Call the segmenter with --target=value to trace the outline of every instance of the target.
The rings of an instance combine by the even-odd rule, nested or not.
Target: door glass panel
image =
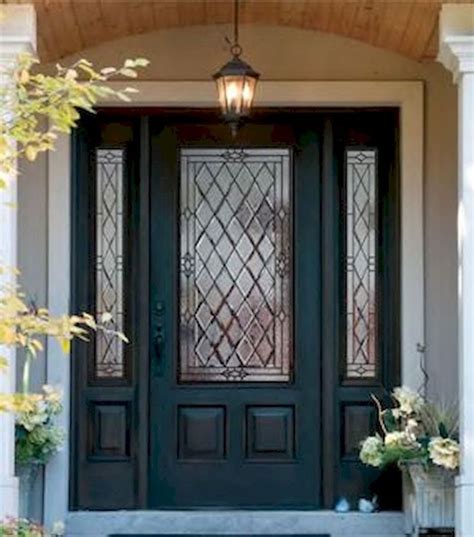
[[[376,337],[377,333],[376,282],[376,240],[377,234],[376,201],[376,151],[372,149],[346,151],[346,205],[347,209],[346,222],[346,375],[350,378],[370,378],[375,376],[377,363]]]
[[[291,238],[292,219],[290,153],[289,149],[182,149],[181,155],[180,218],[181,225],[180,310],[180,381],[216,382],[289,381],[291,377],[292,351],[291,332],[292,323],[291,282],[292,257]]]
[[[96,292],[96,312],[99,317],[104,313],[108,313],[112,315],[111,328],[118,331],[123,331],[123,186],[124,153],[123,149],[96,149],[96,256],[95,264]],[[109,333],[99,331],[96,336],[96,362],[95,373],[98,378],[119,378],[124,376],[123,341]]]

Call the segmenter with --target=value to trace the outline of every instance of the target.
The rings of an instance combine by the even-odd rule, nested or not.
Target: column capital
[[[441,9],[439,27],[439,48],[438,61],[442,63],[447,69],[453,73],[454,82],[457,82],[460,76],[465,73],[474,73],[474,4],[444,4]]]
[[[36,13],[33,5],[25,4],[20,5],[16,4],[0,5],[0,66],[6,66],[12,63],[19,54],[26,52],[32,53],[36,52],[37,39],[36,22]]]

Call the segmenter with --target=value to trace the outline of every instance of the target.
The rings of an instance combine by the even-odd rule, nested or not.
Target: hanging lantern
[[[213,77],[216,82],[218,97],[224,120],[230,125],[234,137],[243,118],[247,117],[250,113],[252,107],[258,80],[260,75],[248,64],[240,58],[242,49],[238,42],[238,0],[235,0],[234,23],[234,42],[230,50],[233,58],[221,68]]]

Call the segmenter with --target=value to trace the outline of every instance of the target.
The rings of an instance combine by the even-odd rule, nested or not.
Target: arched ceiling
[[[241,24],[259,24],[288,26],[337,34],[359,40],[372,45],[394,51],[417,60],[435,58],[437,51],[437,34],[438,18],[441,4],[458,0],[241,0]],[[232,22],[233,0],[34,0],[38,15],[39,53],[43,61],[57,60],[67,55],[101,43],[129,35],[144,33],[156,30],[194,25],[212,25]],[[31,0],[0,0],[0,3],[31,3]]]

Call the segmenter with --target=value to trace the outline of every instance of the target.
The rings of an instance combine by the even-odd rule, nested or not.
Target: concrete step
[[[107,537],[125,535],[154,536],[158,535],[175,534],[193,536],[261,536],[294,536],[294,534],[311,536],[322,534],[331,537],[405,537],[405,523],[403,513],[393,512],[385,512],[370,514],[364,514],[356,512],[341,514],[330,511],[128,511],[88,512],[70,512],[66,521],[66,537]]]

